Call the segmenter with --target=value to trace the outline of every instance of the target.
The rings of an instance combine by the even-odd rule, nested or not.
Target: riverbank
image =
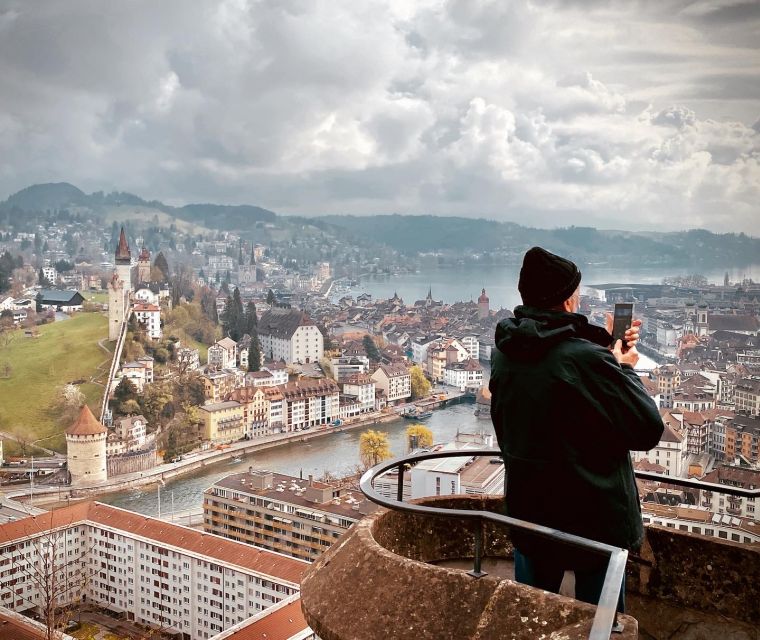
[[[184,475],[193,473],[212,465],[295,443],[307,443],[311,440],[332,434],[363,428],[367,428],[399,419],[398,407],[390,411],[372,413],[343,423],[339,426],[325,426],[302,431],[274,434],[252,441],[244,441],[231,444],[223,450],[213,450],[199,453],[178,462],[163,464],[148,471],[117,476],[97,485],[70,487],[66,486],[34,487],[34,504],[38,506],[65,503],[71,500],[87,499],[106,493],[116,493],[168,482]],[[462,402],[464,395],[460,391],[443,394],[446,398],[434,397],[419,402],[425,402],[427,408],[440,408],[447,405]],[[29,488],[6,492],[7,497],[23,501],[29,499]]]

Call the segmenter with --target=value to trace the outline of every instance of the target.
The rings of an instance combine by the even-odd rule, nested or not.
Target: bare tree
[[[0,549],[0,556],[10,559],[13,578],[0,584],[0,598],[4,600],[10,595],[13,609],[26,608],[36,610],[46,630],[46,640],[56,640],[62,637],[60,629],[68,622],[74,610],[79,608],[93,572],[87,565],[88,548],[70,540],[71,534],[66,535],[73,523],[54,526],[54,511],[26,521],[30,523],[24,536],[25,540],[12,543]]]

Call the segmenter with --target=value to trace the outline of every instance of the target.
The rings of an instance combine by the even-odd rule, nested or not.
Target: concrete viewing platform
[[[507,528],[490,522],[484,523],[484,576],[475,579],[468,572],[472,565],[475,526],[469,521],[382,509],[358,523],[307,570],[302,582],[302,606],[309,626],[324,640],[379,640],[391,637],[397,640],[474,640],[531,639],[578,640],[587,638],[597,608],[564,595],[550,593],[515,582],[512,578],[512,545]],[[646,527],[646,539],[640,554],[628,557],[626,598],[628,615],[618,616],[624,631],[611,637],[622,640],[704,640],[712,637],[727,640],[758,640],[760,636],[760,601],[757,582],[760,575],[760,548],[704,537],[654,525]],[[466,496],[426,498],[416,503],[452,509],[498,510],[501,499]]]

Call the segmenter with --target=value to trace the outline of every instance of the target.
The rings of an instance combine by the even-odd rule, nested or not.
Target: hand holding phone
[[[628,347],[625,338],[626,331],[632,327],[632,323],[633,303],[617,303],[614,307],[612,332],[613,346],[617,340],[622,340],[622,348],[624,352]]]

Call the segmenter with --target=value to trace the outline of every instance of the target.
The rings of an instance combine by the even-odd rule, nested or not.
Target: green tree
[[[380,354],[378,349],[372,337],[368,334],[363,337],[363,345],[365,349],[367,356],[370,360],[376,361],[380,361]]]
[[[42,268],[40,268],[38,274],[38,281],[41,287],[47,287],[52,286],[52,284],[45,276],[43,272]]]
[[[275,304],[276,300],[273,290],[270,288],[268,291],[266,300],[267,304],[271,306]]]
[[[154,262],[154,267],[161,272],[162,279],[165,283],[169,280],[170,274],[169,266],[167,261],[163,253],[159,252]]]
[[[430,448],[433,444],[433,433],[429,428],[421,424],[413,424],[406,429],[406,435],[408,450],[412,450],[422,448]]]
[[[164,455],[164,461],[170,461],[177,456],[177,437],[175,431],[171,430],[168,435]]]
[[[368,430],[360,435],[359,451],[362,464],[367,468],[374,466],[392,456],[387,433],[374,430]]]
[[[228,296],[224,310],[220,318],[224,333],[234,340],[239,341],[245,332],[247,320],[243,307],[239,289],[235,288],[231,296]]]
[[[429,395],[431,390],[431,384],[424,374],[422,370],[419,366],[416,365],[410,368],[411,382],[411,395],[412,399],[416,399],[425,397]]]
[[[257,330],[257,324],[258,320],[256,307],[254,301],[250,300],[247,304],[245,309],[244,332],[253,337]]]
[[[251,337],[251,342],[248,359],[248,370],[252,372],[258,371],[260,370],[261,356],[261,348],[257,332],[255,330]]]

